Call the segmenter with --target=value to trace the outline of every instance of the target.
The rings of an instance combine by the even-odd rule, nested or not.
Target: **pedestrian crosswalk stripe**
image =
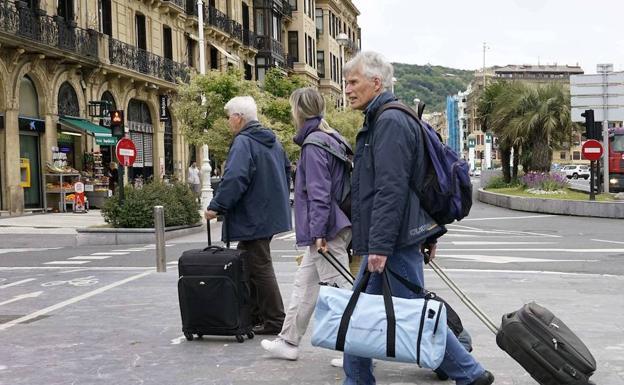
[[[53,261],[44,263],[44,264],[49,265],[69,265],[82,264],[89,263],[92,261],[81,260],[83,261],[78,260],[74,261],[70,261],[64,260],[66,261]]]
[[[101,260],[111,258],[111,256],[76,256],[68,258],[70,260]]]
[[[558,242],[536,242],[528,241],[530,242],[516,241],[452,241],[451,243],[455,245],[528,245],[551,244],[555,244]]]
[[[113,255],[125,255],[130,254],[127,252],[98,252],[90,254],[93,256],[104,255],[110,256]]]

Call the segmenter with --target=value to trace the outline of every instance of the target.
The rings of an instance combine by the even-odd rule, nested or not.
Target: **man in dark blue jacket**
[[[231,131],[235,136],[227,158],[225,170],[216,194],[207,209],[205,215],[208,220],[215,218],[218,214],[226,214],[223,230],[223,241],[238,241],[238,249],[248,250],[252,301],[255,306],[254,315],[262,323],[253,328],[256,334],[278,334],[281,330],[285,315],[281,296],[274,271],[269,247],[272,236],[291,229],[291,214],[289,202],[289,184],[290,164],[283,148],[273,132],[260,124],[257,119],[257,107],[255,101],[249,95],[231,99],[225,106]]]
[[[388,90],[392,84],[393,67],[380,55],[373,52],[361,52],[344,66],[346,82],[346,94],[353,109],[364,111],[365,118],[363,127],[357,135],[352,178],[352,225],[354,253],[364,257],[357,280],[361,279],[365,269],[375,273],[382,273],[386,267],[424,288],[423,259],[422,248],[429,250],[431,259],[435,257],[435,239],[447,231],[433,220],[421,207],[417,195],[410,187],[410,179],[415,178],[415,184],[422,180],[425,153],[418,125],[403,112],[392,108],[376,116],[381,106],[397,99]],[[450,330],[447,334],[446,353],[440,368],[459,385],[490,385],[495,378],[479,364],[459,342]],[[371,359],[344,354],[345,385],[374,385],[375,381]],[[406,298],[417,297],[390,275],[390,285],[394,296]],[[367,293],[382,294],[382,274],[373,274],[366,289]]]

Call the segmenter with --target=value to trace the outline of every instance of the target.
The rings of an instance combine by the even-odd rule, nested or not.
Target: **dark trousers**
[[[250,283],[252,306],[252,316],[255,321],[262,322],[266,329],[270,329],[281,330],[285,315],[283,302],[272,263],[270,251],[270,239],[257,239],[259,240],[239,241],[237,248],[248,252],[248,266],[250,273]]]

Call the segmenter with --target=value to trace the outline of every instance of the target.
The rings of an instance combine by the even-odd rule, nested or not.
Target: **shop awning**
[[[58,120],[60,124],[66,126],[75,130],[81,131],[91,135],[94,135],[96,140],[96,144],[111,145],[115,145],[117,140],[115,137],[112,137],[111,131],[109,128],[97,125],[87,120],[79,118],[67,117],[62,117]]]

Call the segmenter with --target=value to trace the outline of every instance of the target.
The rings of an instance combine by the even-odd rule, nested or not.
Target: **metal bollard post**
[[[154,225],[156,240],[156,260],[157,272],[166,272],[166,266],[165,243],[165,229],[164,210],[163,206],[154,206]]]

